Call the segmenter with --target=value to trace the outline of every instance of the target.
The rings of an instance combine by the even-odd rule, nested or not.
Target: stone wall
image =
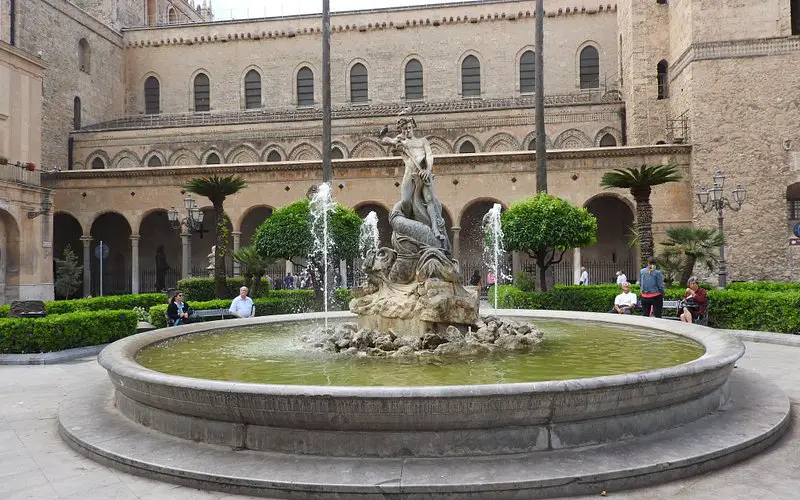
[[[4,89],[0,95],[0,157],[4,157],[10,163],[20,162],[24,163],[31,162],[40,168],[41,164],[42,132],[42,87],[44,68],[40,61],[21,50],[0,41],[0,89]]]

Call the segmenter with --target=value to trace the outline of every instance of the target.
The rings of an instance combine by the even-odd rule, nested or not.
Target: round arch
[[[505,204],[495,198],[489,197],[483,197],[471,200],[460,211],[458,218],[460,230],[459,235],[460,244],[459,259],[462,270],[462,275],[467,279],[476,268],[483,276],[483,244],[484,240],[483,231],[483,219],[486,214],[497,202],[505,209]]]
[[[515,88],[517,95],[530,95],[530,92],[522,92],[521,83],[521,74],[520,70],[521,62],[523,55],[528,52],[532,52],[535,56],[535,45],[526,45],[519,49],[515,56]]]
[[[372,73],[371,65],[365,59],[359,58],[355,58],[350,61],[346,67],[344,76],[346,97],[347,102],[352,103],[352,82],[351,73],[354,67],[359,64],[363,66],[366,71],[367,79],[367,101],[361,101],[362,104],[367,104],[369,101],[369,97],[371,94],[369,86],[369,77]],[[360,101],[356,101],[357,104]]]
[[[163,208],[153,208],[144,213],[138,225],[138,233],[140,237],[139,246],[140,288],[141,292],[150,292],[166,290],[175,287],[181,276],[181,259],[182,245],[180,237],[180,230],[172,227],[169,221],[167,210]]]
[[[130,237],[132,233],[132,227],[128,219],[117,211],[101,211],[94,215],[90,228],[90,234],[92,238],[91,261],[91,294],[95,296],[100,294],[100,260],[94,256],[95,248],[102,242],[108,249],[108,256],[103,262],[103,279],[102,294],[107,295],[130,293],[131,289],[131,246]]]
[[[197,77],[204,74],[207,78],[209,83],[209,93],[208,97],[209,101],[209,108],[213,109],[210,103],[212,102],[213,96],[211,91],[214,85],[214,78],[209,70],[205,68],[197,68],[191,75],[187,83],[189,87],[188,92],[189,99],[188,108],[191,111],[195,111],[197,101],[195,95],[195,85]]]
[[[423,57],[417,53],[413,53],[406,56],[406,57],[402,62],[399,70],[402,75],[402,85],[404,98],[412,101],[416,100],[420,100],[427,94],[425,91],[425,81],[424,74],[425,62]],[[421,95],[418,97],[413,96],[409,99],[406,90],[408,88],[407,79],[409,69],[408,64],[415,59],[419,63],[421,71],[420,77],[422,85],[421,91]],[[413,86],[414,79],[411,84]]]
[[[609,135],[614,138],[615,145],[620,146],[622,145],[622,133],[615,128],[611,127],[604,127],[595,135],[594,144],[596,147],[600,147],[604,146],[603,142],[605,137]]]
[[[253,109],[257,110],[263,108],[265,103],[264,100],[265,91],[264,93],[264,72],[258,65],[252,64],[245,67],[244,69],[240,74],[239,80],[240,90],[240,109]],[[247,108],[247,85],[246,78],[251,71],[255,71],[258,75],[260,85],[256,87],[259,92],[259,108]]]
[[[472,50],[467,50],[458,59],[456,87],[458,90],[458,95],[463,97],[463,69],[464,61],[471,56],[477,59],[479,72],[479,94],[471,97],[480,97],[484,95],[485,91],[485,85],[487,81],[486,76],[486,69],[485,58],[478,51]]]
[[[574,57],[575,71],[575,87],[579,90],[599,90],[599,82],[603,82],[604,72],[604,67],[600,56],[602,53],[599,43],[593,40],[586,40],[577,47]],[[581,54],[587,47],[591,47],[596,50],[598,57],[598,67],[597,71],[598,85],[597,87],[581,87]]]
[[[83,265],[83,245],[81,239],[83,235],[83,229],[78,219],[70,213],[61,211],[56,211],[53,216],[53,276],[56,277],[55,270],[56,270],[55,259],[63,259],[64,252],[67,247],[76,255],[79,265]],[[83,294],[82,279],[78,289],[75,295],[79,296]],[[73,297],[57,297],[60,298],[75,298]]]
[[[392,229],[389,223],[389,208],[382,203],[377,201],[369,200],[371,201],[363,201],[356,205],[354,209],[361,219],[365,219],[370,212],[374,211],[378,218],[378,226],[380,246],[391,246]]]
[[[615,193],[600,193],[586,200],[583,206],[597,219],[597,241],[594,245],[581,249],[581,259],[584,266],[591,270],[593,283],[614,283],[616,270],[621,270],[629,277],[635,277],[638,269],[637,252],[629,246],[630,230],[634,223],[635,209],[631,201]]]
[[[271,216],[275,208],[269,205],[263,204],[249,207],[238,219],[235,227],[241,233],[240,240],[240,246],[242,247],[250,245],[252,239],[257,229],[265,220]]]
[[[318,83],[319,73],[315,65],[308,61],[302,61],[296,65],[292,72],[292,84],[293,102],[295,105],[299,105],[299,98],[297,90],[298,73],[303,69],[308,67],[312,74],[313,92],[313,101],[315,104],[319,101],[318,97],[319,87]]]
[[[21,260],[21,242],[19,224],[13,215],[7,211],[0,208],[0,303],[5,303],[19,298],[19,280]]]
[[[110,158],[106,152],[102,150],[96,150],[89,154],[85,163],[90,168],[94,168],[96,164],[96,160],[98,159],[103,162],[103,168],[111,168],[112,164]]]

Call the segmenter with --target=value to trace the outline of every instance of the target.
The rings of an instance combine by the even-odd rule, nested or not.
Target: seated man
[[[234,316],[242,318],[247,318],[255,315],[255,310],[253,300],[247,296],[249,289],[244,286],[240,288],[240,295],[234,298],[229,309]]]
[[[630,291],[631,285],[627,281],[622,284],[622,293],[618,294],[615,298],[613,309],[609,312],[619,314],[632,314],[637,302],[637,295]]]

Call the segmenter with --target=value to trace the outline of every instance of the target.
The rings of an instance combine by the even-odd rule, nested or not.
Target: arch
[[[419,57],[415,55],[404,61],[403,68],[405,96],[405,100],[420,100],[424,99],[424,72],[422,64]]]
[[[585,133],[577,129],[569,129],[560,133],[554,142],[554,149],[575,149],[592,147],[593,143]]]
[[[594,145],[598,147],[605,147],[622,145],[622,134],[618,129],[611,127],[603,127],[595,136]],[[611,139],[613,139],[614,144],[611,144]]]
[[[302,107],[309,106],[313,106],[315,102],[314,89],[314,72],[309,64],[304,64],[295,71],[295,101],[298,106]]]
[[[331,159],[344,159],[349,157],[349,151],[347,147],[343,142],[339,141],[333,141],[332,144]],[[338,149],[342,156],[334,157],[333,154],[333,150]]]
[[[369,80],[366,62],[361,60],[355,60],[350,63],[347,80],[348,86],[348,94],[351,103],[369,103]]]
[[[237,222],[236,226],[241,234],[240,239],[240,248],[251,244],[252,238],[258,228],[265,220],[271,216],[275,209],[271,205],[262,204],[249,207],[242,215]]]
[[[129,150],[123,150],[116,154],[110,164],[115,168],[120,169],[129,169],[141,167],[142,162],[138,156],[133,152]]]
[[[391,246],[391,239],[393,231],[389,221],[389,216],[390,210],[383,203],[376,201],[371,200],[358,203],[354,208],[355,212],[364,220],[370,212],[374,211],[378,219],[378,229],[380,246]]]
[[[132,225],[125,216],[115,211],[102,211],[95,214],[90,225],[90,234],[92,238],[92,253],[101,240],[109,250],[108,258],[103,261],[103,295],[130,293],[131,287],[131,247],[130,238]],[[100,277],[99,262],[98,258],[91,258],[91,274],[92,278],[91,291],[92,296],[98,295],[100,291]]]
[[[526,150],[533,151],[535,150],[536,136],[536,131],[532,131],[523,139],[521,147],[524,147]],[[553,147],[553,143],[552,138],[546,135],[545,138],[545,145],[546,149],[550,149]]]
[[[596,244],[581,250],[581,258],[583,262],[607,265],[590,265],[593,270],[593,281],[597,283],[614,283],[616,270],[622,270],[628,276],[635,276],[638,269],[637,258],[637,252],[628,245],[629,237],[629,229],[634,221],[635,210],[630,201],[616,193],[605,192],[594,195],[585,202],[583,206],[596,217],[598,227]]]
[[[147,76],[144,83],[144,92],[145,114],[160,114],[160,82],[157,76],[152,74]]]
[[[467,142],[471,143],[474,148],[474,152],[478,152],[482,151],[481,145],[477,138],[471,135],[464,135],[459,138],[456,141],[453,148],[454,152],[460,153],[465,146],[464,146]]]
[[[517,71],[518,93],[525,94],[533,93],[535,90],[536,70],[535,61],[535,52],[532,47],[525,47],[517,56]]]
[[[73,130],[79,130],[81,127],[81,100],[79,96],[75,96],[73,102]]]
[[[657,92],[657,99],[661,100],[669,98],[669,85],[668,68],[669,66],[667,61],[662,59],[657,65],[657,83],[658,87]]]
[[[167,165],[167,161],[165,156],[162,152],[153,150],[145,154],[143,158],[145,166],[150,167],[159,167]]]
[[[459,88],[462,97],[480,97],[482,93],[482,89],[481,85],[482,79],[482,68],[480,60],[477,54],[471,51],[463,55],[459,62],[460,74],[460,83]]]
[[[243,104],[244,109],[259,109],[263,107],[262,94],[262,77],[261,72],[257,67],[251,66],[246,71],[242,79],[243,91]]]
[[[450,144],[446,139],[436,136],[429,136],[427,138],[430,144],[433,154],[436,155],[452,154],[453,152],[452,146]]]
[[[170,5],[167,9],[167,22],[170,24],[174,24],[178,22],[178,16],[176,10],[173,6]]]
[[[78,43],[78,55],[79,69],[83,72],[90,73],[91,57],[91,48],[88,42],[85,38],[81,38]]]
[[[383,145],[372,139],[364,139],[356,144],[352,149],[350,155],[351,158],[374,158],[387,156],[386,150]]]
[[[98,150],[91,153],[87,158],[86,165],[89,165],[91,169],[103,169],[108,168],[111,164],[110,159],[105,151]]]
[[[143,293],[161,291],[175,287],[182,274],[181,263],[182,244],[180,237],[180,231],[174,229],[169,222],[167,210],[163,208],[153,208],[144,213],[138,224],[138,233],[141,237],[139,243],[140,289]],[[163,268],[165,263],[168,268]]]
[[[316,147],[308,143],[301,143],[293,148],[289,155],[289,160],[296,161],[317,161],[321,159],[321,153]]]
[[[19,225],[14,216],[9,212],[0,208],[0,303],[6,303],[20,298],[19,295],[21,255],[21,241]]]
[[[492,197],[483,197],[471,200],[462,208],[458,216],[460,251],[458,256],[463,275],[467,280],[474,269],[483,269],[483,254],[484,242],[483,219],[487,212],[492,208],[495,203],[500,203],[505,210],[505,204]],[[485,272],[481,272],[484,277],[485,283]]]
[[[196,154],[190,150],[183,148],[185,149],[180,149],[173,153],[169,158],[168,164],[178,166],[198,165],[202,163],[198,158]]]
[[[600,85],[600,73],[599,50],[596,42],[586,42],[579,48],[578,59],[579,88],[583,90],[599,89]]]
[[[234,148],[228,155],[226,163],[254,163],[259,162],[260,156],[258,152],[251,146],[242,144]]]
[[[496,134],[488,139],[484,147],[485,151],[490,152],[501,152],[516,151],[520,150],[520,145],[517,139],[509,133],[502,132]]]
[[[207,165],[208,164],[221,164],[224,157],[220,151],[216,147],[212,147],[204,152],[201,157],[201,164]]]
[[[63,259],[64,251],[68,245],[77,258],[80,266],[83,262],[83,245],[81,239],[84,233],[81,225],[77,218],[68,212],[58,211],[53,214],[53,259]],[[74,296],[81,296],[83,290],[82,285],[80,285]],[[53,264],[54,278],[56,278],[55,270],[56,268],[54,260]],[[71,298],[58,296],[57,298]]]
[[[284,161],[288,157],[284,149],[279,145],[275,144],[271,144],[264,149],[262,156],[263,161],[268,162],[275,162]]]
[[[198,71],[192,79],[192,87],[193,111],[198,112],[206,112],[210,111],[210,77],[205,71]]]

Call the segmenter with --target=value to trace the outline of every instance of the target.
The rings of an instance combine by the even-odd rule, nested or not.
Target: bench
[[[236,317],[231,313],[229,309],[225,308],[214,309],[200,310],[194,311],[192,318],[198,318],[204,321],[209,320],[215,320],[219,319],[232,318]],[[164,315],[168,325],[170,325],[170,320],[166,313]]]
[[[670,310],[675,312],[670,316],[662,316],[666,319],[680,320],[677,316],[681,301],[677,300],[664,300],[662,310]],[[708,312],[710,309],[710,302],[708,300],[705,315],[698,317],[694,324],[697,324],[707,326],[708,322]],[[636,309],[641,312],[642,307],[641,303],[641,299],[637,299]]]

